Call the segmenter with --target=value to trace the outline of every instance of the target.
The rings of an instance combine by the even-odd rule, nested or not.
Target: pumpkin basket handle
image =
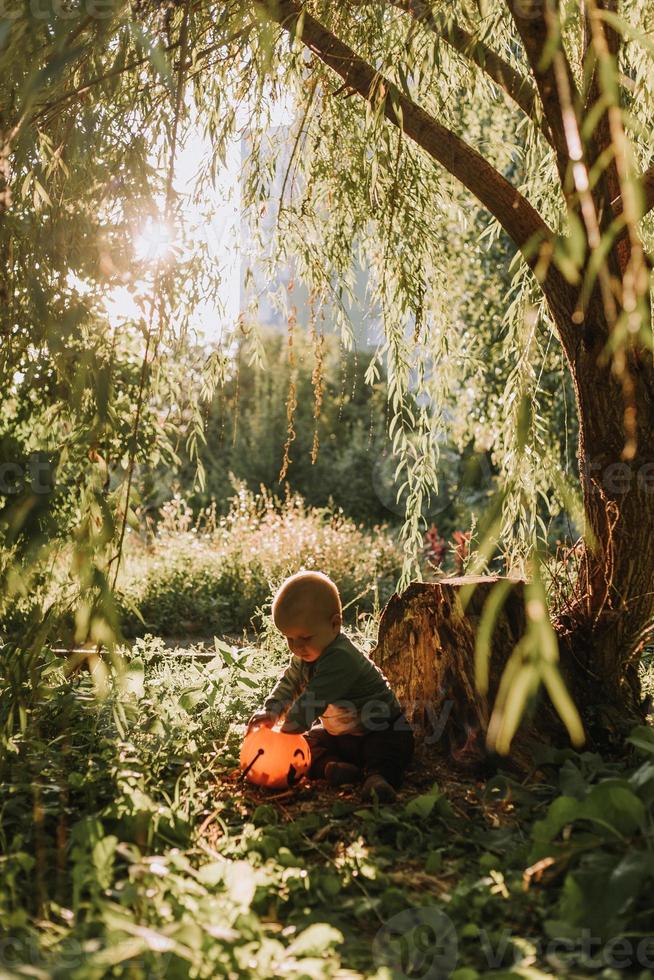
[[[240,779],[243,780],[247,777],[247,775],[259,757],[264,754],[264,748],[259,748],[256,754],[242,772],[241,771]]]

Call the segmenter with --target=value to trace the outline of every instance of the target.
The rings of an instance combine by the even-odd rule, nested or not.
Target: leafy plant
[[[110,673],[106,697],[98,701],[89,674],[67,681],[63,662],[53,655],[35,679],[39,702],[27,706],[0,758],[3,795],[0,804],[0,928],[12,941],[3,945],[3,969],[18,975],[37,970],[56,978],[232,976],[245,977],[387,977],[394,964],[433,955],[429,931],[412,926],[418,909],[449,923],[457,944],[450,964],[453,980],[472,980],[489,972],[508,977],[593,977],[618,962],[642,965],[650,922],[652,822],[654,815],[654,740],[650,728],[635,729],[631,741],[640,759],[633,765],[587,753],[543,751],[538,778],[518,781],[502,771],[480,785],[458,780],[449,761],[417,764],[397,806],[362,806],[355,795],[326,793],[302,785],[291,799],[248,789],[237,779],[238,753],[245,720],[278,675],[286,655],[266,642],[241,648],[218,637],[210,647],[174,648],[149,635],[122,652],[123,670]],[[392,932],[396,921],[406,922],[401,935]],[[12,695],[5,682],[1,704]]]
[[[128,548],[126,568],[120,583],[123,595],[141,616],[142,622],[124,605],[124,623],[131,632],[153,631],[177,635],[217,632],[238,632],[249,628],[252,620],[283,578],[301,568],[315,568],[327,573],[337,582],[349,621],[387,600],[394,588],[401,560],[391,533],[381,525],[369,530],[346,518],[340,510],[307,507],[298,494],[289,494],[281,501],[263,487],[255,495],[241,482],[235,481],[235,491],[228,514],[220,518],[211,506],[196,519],[180,496],[164,507],[163,519],[148,547],[131,538]]]

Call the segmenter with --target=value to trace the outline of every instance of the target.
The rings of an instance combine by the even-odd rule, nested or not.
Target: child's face
[[[278,629],[286,637],[289,648],[292,654],[307,662],[312,662],[318,659],[322,652],[336,637],[340,631],[340,617],[336,614],[330,618],[323,616],[296,615],[291,619],[283,620],[277,623]]]

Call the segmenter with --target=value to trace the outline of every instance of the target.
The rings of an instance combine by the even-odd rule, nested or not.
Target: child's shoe
[[[329,785],[333,787],[360,782],[363,774],[361,769],[355,765],[351,763],[331,761],[325,767],[325,777]]]
[[[362,788],[362,799],[367,802],[371,802],[375,799],[381,803],[389,803],[395,801],[397,796],[395,789],[388,783],[380,773],[373,773],[366,778]]]

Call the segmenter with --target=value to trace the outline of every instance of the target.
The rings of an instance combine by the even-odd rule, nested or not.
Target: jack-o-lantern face
[[[241,747],[240,764],[246,779],[254,784],[270,788],[286,788],[295,784],[308,772],[311,761],[310,748],[305,738],[301,735],[286,734],[266,727],[261,727],[246,735]]]

